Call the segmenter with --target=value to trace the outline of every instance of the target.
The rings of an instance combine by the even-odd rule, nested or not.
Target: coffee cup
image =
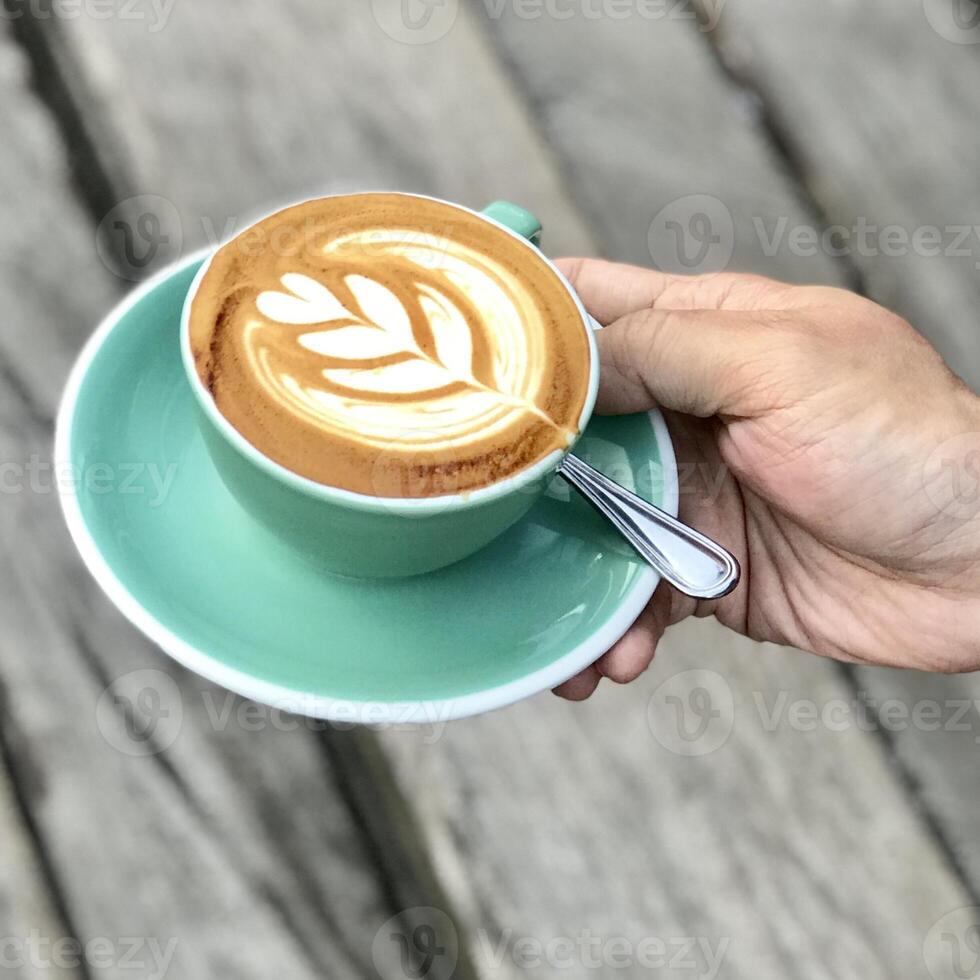
[[[404,496],[392,491],[391,472],[411,482],[412,445],[421,444],[420,459],[426,457],[425,440],[416,427],[410,440],[388,440],[399,468],[388,467],[384,450],[378,451],[372,472],[380,473],[377,490],[339,486],[306,475],[276,459],[277,441],[270,437],[264,451],[231,421],[202,375],[200,343],[194,344],[194,306],[216,258],[208,257],[194,279],[184,305],[181,326],[181,345],[184,368],[195,397],[202,436],[215,467],[234,498],[255,520],[305,558],[332,572],[359,577],[402,577],[428,572],[461,560],[487,545],[525,515],[545,489],[591,417],[597,392],[599,366],[591,319],[562,273],[538,250],[539,221],[516,205],[498,201],[480,212],[424,195],[391,194],[386,199],[433,203],[471,217],[507,238],[508,270],[518,278],[525,267],[542,281],[550,277],[573,313],[582,339],[573,364],[562,369],[579,375],[574,417],[554,446],[545,445],[532,461],[482,485],[437,486],[438,492],[428,494],[425,487],[406,485]],[[445,473],[446,466],[418,467],[420,481]],[[335,203],[338,208],[361,195],[345,195],[317,200]],[[247,241],[248,230],[234,239]]]

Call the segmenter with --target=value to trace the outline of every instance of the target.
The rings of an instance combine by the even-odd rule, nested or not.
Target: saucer
[[[659,578],[594,511],[557,477],[525,518],[482,551],[450,567],[408,579],[364,580],[332,575],[310,564],[245,514],[221,482],[200,436],[194,399],[180,360],[179,329],[183,300],[204,256],[198,254],[146,282],[111,313],[88,342],[70,376],[58,418],[55,460],[69,532],[93,576],[120,611],[161,648],[186,667],[245,697],[320,719],[378,722],[446,720],[499,707],[555,686],[593,662],[623,634],[651,597]],[[659,412],[593,419],[576,448],[576,455],[672,514],[677,512],[678,487],[672,446]]]

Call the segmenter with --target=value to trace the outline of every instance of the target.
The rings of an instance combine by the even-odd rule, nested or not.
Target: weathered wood
[[[723,267],[762,272],[792,280],[829,281],[846,271],[825,255],[807,264],[790,253],[768,258],[760,247],[754,221],[757,215],[793,215],[796,220],[809,220],[805,202],[761,132],[756,106],[728,83],[690,21],[645,18],[635,9],[625,18],[571,16],[566,20],[521,17],[517,5],[505,5],[503,15],[486,19],[486,29],[536,110],[538,123],[558,160],[568,186],[586,213],[603,256],[646,265],[653,263],[677,272],[713,271]],[[700,245],[709,235],[720,239],[702,264],[696,261]],[[710,220],[703,228],[696,219],[700,211]]]
[[[778,146],[769,139],[765,119],[748,93],[732,90],[712,62],[704,38],[660,23],[645,31],[635,23],[574,20],[558,25],[506,16],[489,24],[493,37],[535,99],[540,123],[569,177],[567,185],[575,196],[593,200],[593,222],[607,249],[620,259],[645,263],[648,259],[645,225],[669,199],[708,193],[719,197],[735,218],[735,248],[730,266],[761,271],[792,280],[848,282],[847,269],[825,255],[804,258],[785,250],[767,257],[753,220],[786,217],[790,225],[819,224],[820,211],[799,202]],[[850,721],[848,731],[837,735],[820,725],[815,733],[800,733],[780,726],[759,758],[738,760],[727,746],[722,753],[730,779],[754,785],[783,786],[783,802],[773,805],[765,834],[773,853],[810,855],[817,816],[806,798],[836,791],[821,785],[826,773],[803,755],[776,762],[771,751],[804,752],[799,740],[810,740],[838,776],[837,791],[849,795],[856,812],[835,826],[856,832],[852,845],[830,846],[818,860],[833,866],[846,864],[840,853],[849,850],[871,880],[895,873],[885,840],[895,839],[887,826],[903,803],[889,790],[886,804],[870,782],[891,783],[880,759],[872,777],[853,757],[865,742]],[[670,636],[651,677],[639,683],[646,689],[683,666],[711,666],[729,680],[739,701],[753,704],[760,682],[754,648],[699,625]],[[885,976],[891,968],[919,976],[921,938],[932,920],[957,905],[956,886],[940,898],[910,901],[904,912],[894,909],[876,925],[865,923],[865,934],[891,934],[899,945],[881,944],[876,966],[838,968],[838,972]],[[825,929],[822,947],[829,955],[842,924],[867,915],[876,899],[840,877],[825,890],[815,884],[824,878],[813,871],[810,887],[793,891],[802,904],[807,893],[815,904],[790,911],[777,899],[775,916],[801,921],[801,932],[811,937]],[[774,665],[773,687],[824,706],[828,700],[849,704],[854,694],[842,677],[823,679],[824,665],[783,660]],[[558,52],[587,51],[590,64],[631,68],[632,85],[612,70],[581,82],[580,64]],[[944,857],[930,849],[928,827],[922,826],[910,855],[941,876]],[[732,822],[732,836],[739,837],[746,803],[712,796],[712,804]],[[837,45],[863,60],[863,34],[842,31],[814,49]],[[683,823],[691,819],[688,792],[664,792]],[[814,948],[797,960],[794,976],[830,961]],[[781,89],[813,93],[809,74],[780,78]],[[881,893],[903,892],[909,900],[916,876],[900,881],[893,877]],[[693,772],[679,775],[686,786],[704,776],[702,761],[693,760]],[[624,779],[619,794],[632,802],[636,790]],[[818,907],[829,899],[837,908],[824,919]],[[723,850],[711,865],[724,867],[732,852]],[[724,891],[724,878],[715,880],[712,902]],[[759,22],[752,38],[771,32],[771,25]],[[841,40],[849,36],[861,45],[861,55]],[[621,877],[628,877],[629,859],[619,863]],[[813,35],[800,30],[800,44],[810,44]],[[622,151],[624,130],[630,134],[629,151]],[[828,12],[814,8],[807,14],[812,20]],[[595,141],[581,139],[582,132],[601,134]],[[810,858],[797,856],[792,862],[804,868]],[[664,766],[650,765],[660,783]],[[907,915],[907,927],[889,927]],[[772,867],[772,859],[760,856],[760,865]],[[685,147],[675,161],[671,148]],[[642,100],[627,93],[653,93]],[[701,891],[693,906],[704,905]],[[704,637],[699,651],[694,635]],[[884,963],[894,953],[894,967]],[[704,792],[700,784],[689,795]]]
[[[339,789],[317,732],[279,730],[273,718],[243,720],[235,711],[223,725],[225,694],[187,675],[154,650],[112,610],[82,568],[63,527],[50,462],[50,422],[69,359],[118,291],[96,254],[94,226],[69,189],[65,151],[48,115],[29,90],[25,61],[4,27],[0,37],[0,70],[5,96],[0,106],[2,186],[19,188],[4,204],[0,288],[5,314],[3,383],[0,387],[0,459],[6,464],[0,508],[0,548],[6,573],[0,600],[0,675],[4,688],[4,745],[68,915],[61,934],[84,942],[103,937],[114,950],[99,976],[131,977],[135,959],[123,960],[123,940],[138,940],[137,958],[172,952],[171,976],[375,976],[371,944],[377,929],[395,910]],[[147,744],[161,751],[132,755],[143,744],[127,727],[127,708],[152,729],[153,716],[139,718],[145,669],[163,695],[162,711],[184,715],[172,746]],[[52,928],[24,881],[23,901],[3,933]],[[3,894],[18,881],[18,842],[4,839]],[[380,968],[396,971],[394,950]]]
[[[851,689],[834,666],[798,654],[761,652],[704,624],[688,624],[668,641],[655,672],[629,689],[604,689],[593,704],[577,708],[545,698],[448,728],[433,747],[397,732],[380,735],[451,903],[449,909],[475,960],[496,977],[523,975],[511,955],[519,938],[598,940],[663,940],[672,956],[686,937],[700,937],[715,955],[725,941],[721,976],[920,976],[922,938],[938,915],[969,901],[913,811],[878,742],[855,726],[842,733],[765,727],[780,698],[848,699]],[[142,37],[129,26],[72,22],[62,54],[91,89],[96,78],[124,78],[140,116],[124,105],[88,105],[93,128],[124,144],[123,158],[134,161],[128,187],[174,200],[186,227],[185,240],[200,241],[199,221],[258,210],[265,199],[378,181],[477,203],[488,197],[511,196],[543,215],[555,250],[589,250],[592,243],[569,200],[580,198],[605,252],[648,263],[647,228],[664,205],[693,193],[719,196],[734,215],[735,262],[786,276],[829,279],[839,271],[833,262],[766,261],[744,222],[758,212],[808,218],[785,174],[689,25],[541,20],[541,27],[505,18],[487,25],[533,100],[536,120],[525,115],[464,10],[446,38],[424,47],[388,41],[365,5],[280,3],[275,24],[266,20],[261,75],[242,72],[238,50],[254,42],[248,5],[179,5],[161,38]],[[729,686],[736,712],[732,736],[713,753],[689,759],[662,747],[652,733],[678,748],[662,725],[670,704],[658,705],[649,728],[647,706],[655,687],[681,669],[710,669]],[[371,757],[377,784],[348,786],[363,811],[388,777],[383,761]],[[354,778],[359,741],[341,763]],[[549,154],[559,158],[564,182],[556,177]],[[228,120],[228,104],[241,106],[241,116]],[[607,66],[584,81],[584,67]],[[661,975],[691,975],[675,965]],[[98,72],[90,53],[98,38]]]
[[[536,137],[501,73],[489,70],[490,60],[478,36],[461,17],[443,43],[419,46],[391,40],[372,16],[371,5],[288,3],[273,17],[262,0],[248,0],[231,8],[223,4],[175,5],[164,30],[152,34],[143,21],[74,19],[47,33],[69,90],[85,93],[84,126],[93,136],[100,171],[112,174],[119,195],[156,195],[164,226],[170,228],[175,208],[185,251],[217,242],[275,206],[307,196],[354,189],[388,189],[440,194],[476,208],[510,192],[537,206],[553,240],[568,249],[583,249],[587,241],[571,204],[556,185],[546,161],[547,146]],[[160,261],[172,258],[172,247],[161,248]],[[92,203],[107,210],[119,199]]]
[[[6,975],[21,980],[39,980],[43,977],[56,977],[60,980],[81,980],[82,975],[72,962],[53,956],[49,944],[65,938],[68,934],[52,900],[39,855],[24,820],[24,815],[16,799],[15,789],[5,769],[0,766],[0,838],[3,842],[3,871],[0,877],[0,934],[4,941],[1,961]]]
[[[954,4],[845,0],[831,6],[763,0],[732,3],[721,20],[717,38],[726,61],[763,97],[828,225],[839,224],[850,231],[849,260],[862,269],[870,296],[903,314],[936,343],[956,370],[975,386],[980,385],[980,334],[975,321],[980,300],[980,205],[976,170],[968,163],[980,153],[976,100],[980,69],[975,46],[952,43],[931,27],[925,11],[953,8]],[[940,244],[914,236],[934,227],[940,230]],[[861,223],[876,229],[865,248]],[[898,229],[890,241],[882,232],[889,227]]]
[[[973,164],[980,153],[976,95],[980,79],[976,45],[951,43],[958,34],[949,4],[891,3],[886,0],[850,0],[818,6],[774,0],[741,0],[728,6],[719,33],[722,54],[766,102],[829,225],[899,227],[911,242],[916,229],[940,228],[942,255],[930,254],[934,248],[896,247],[890,256],[877,245],[867,255],[855,246],[849,260],[861,268],[871,297],[905,315],[937,345],[954,369],[976,388],[980,388],[980,331],[976,325],[980,299],[980,182]],[[932,677],[900,671],[857,670],[862,695],[879,708],[890,699],[898,702],[891,719],[879,722],[880,730],[889,738],[931,818],[943,832],[975,895],[980,894],[980,814],[976,805],[980,784],[977,756],[980,733],[980,676]],[[933,13],[945,34],[932,28],[926,11]],[[968,238],[956,245],[962,230],[969,230]],[[917,705],[922,722],[912,721]]]
[[[836,675],[808,655],[760,647],[699,622],[669,633],[652,674],[629,689],[607,689],[576,710],[546,698],[452,726],[433,750],[403,740],[386,742],[407,785],[413,786],[442,873],[470,903],[474,957],[486,964],[503,950],[502,976],[522,976],[514,961],[522,937],[626,937],[636,948],[653,936],[672,946],[685,937],[699,937],[725,959],[719,977],[929,977],[921,965],[921,947],[929,928],[943,913],[971,902],[949,874],[873,739],[853,725],[838,734],[808,723],[797,703],[823,705],[849,697]],[[708,723],[702,748],[722,743],[702,757],[677,755],[690,746],[677,736],[675,706],[664,691],[683,699],[686,730],[696,732],[701,717],[694,691],[705,682],[721,718]],[[726,713],[725,691],[731,691],[732,715]],[[723,742],[728,717],[734,718],[730,736]],[[685,971],[665,969],[663,975],[681,977]],[[651,729],[649,710],[661,712]],[[691,678],[687,670],[713,672]]]

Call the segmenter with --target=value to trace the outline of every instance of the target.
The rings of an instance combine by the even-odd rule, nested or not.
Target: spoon
[[[698,599],[716,599],[729,594],[739,583],[740,567],[734,556],[721,546],[609,479],[574,455],[567,455],[558,469],[558,473],[612,523],[633,547],[661,576],[682,593]]]

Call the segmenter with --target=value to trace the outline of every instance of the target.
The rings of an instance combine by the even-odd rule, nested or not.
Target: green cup
[[[327,486],[296,474],[267,457],[241,435],[221,413],[197,374],[189,338],[189,308],[209,265],[207,260],[192,283],[183,309],[181,341],[183,363],[199,409],[199,419],[206,446],[224,483],[244,509],[256,520],[292,548],[331,572],[360,577],[401,577],[427,572],[457,562],[488,544],[522,518],[546,488],[571,445],[506,479],[464,494],[409,498],[376,497]],[[442,201],[478,217],[522,242],[532,262],[549,261],[537,250],[541,225],[530,213],[508,202],[495,202],[479,213]],[[598,357],[593,335],[593,322],[563,275],[552,265],[554,273],[566,286],[578,309],[589,348],[589,386],[577,428],[581,434],[591,417],[598,387]]]

